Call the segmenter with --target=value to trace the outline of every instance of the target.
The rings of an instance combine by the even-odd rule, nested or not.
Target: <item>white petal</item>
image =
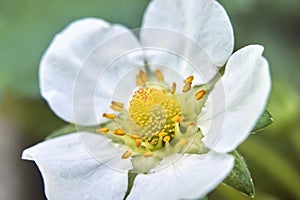
[[[91,150],[86,148],[81,139],[86,136],[103,142],[98,144],[102,150],[111,156],[110,160],[114,160],[116,156],[117,156],[120,161],[118,162],[131,162],[123,160],[119,156],[109,152],[116,153],[116,149],[111,145],[108,145],[102,136],[90,136],[95,134],[82,133],[78,134],[74,133],[69,135],[58,137],[38,144],[28,149],[23,152],[22,159],[35,161],[40,170],[44,180],[45,188],[45,192],[48,199],[62,200],[91,199],[120,199],[125,193],[127,186],[127,175],[126,171],[122,171],[115,169],[112,165],[108,165],[108,158],[104,163],[99,161],[99,159],[89,152]]]
[[[229,60],[226,67],[225,73],[214,89],[211,95],[211,103],[209,104],[207,109],[209,112],[203,114],[200,118],[200,127],[206,127],[204,141],[207,146],[218,152],[227,152],[233,150],[247,138],[258,119],[265,109],[271,87],[271,81],[268,62],[266,60],[262,55],[263,51],[263,47],[259,45],[251,45],[241,49],[232,55]]]
[[[55,37],[42,59],[40,66],[40,76],[41,94],[48,102],[52,110],[61,118],[69,122],[74,122],[83,125],[97,124],[97,117],[94,116],[94,100],[96,109],[108,107],[118,80],[123,77],[125,72],[143,64],[143,58],[139,52],[133,55],[129,51],[141,47],[135,37],[126,27],[119,25],[112,25],[100,19],[89,18],[76,21],[71,24]],[[98,87],[97,83],[102,82],[106,83],[102,87]],[[113,61],[118,57],[118,62]],[[80,93],[83,89],[86,93]]]
[[[194,77],[193,84],[200,84],[207,83],[217,72],[217,68],[212,62],[208,56],[203,49],[190,40],[184,36],[177,33],[164,30],[150,29],[142,29],[142,36],[143,42],[142,44],[145,49],[144,53],[150,70],[154,71],[157,69],[161,70],[167,83],[175,82],[179,91],[184,85],[183,80],[192,74]],[[182,48],[185,44],[189,46],[188,51],[186,49]],[[175,40],[176,42],[176,46],[173,45]],[[149,40],[145,38],[148,36]],[[169,46],[170,42],[172,44]]]
[[[184,35],[188,37],[204,49],[215,65],[219,66],[223,66],[233,51],[234,42],[233,31],[229,18],[223,7],[215,0],[153,0],[149,5],[144,15],[142,28],[155,28],[171,30]],[[169,41],[174,38],[165,37],[161,42]],[[173,40],[170,45],[174,45],[171,49],[180,42]],[[191,47],[181,45],[181,49],[187,49]],[[145,39],[141,38],[142,42]]]
[[[167,159],[173,159],[168,167],[146,175],[141,174],[136,177],[132,191],[128,199],[143,199],[147,200],[162,199],[196,199],[202,197],[213,189],[226,177],[233,167],[234,160],[232,156],[225,154],[218,154],[211,152],[205,155],[175,155],[171,158]],[[170,160],[165,160],[165,162],[170,162]]]

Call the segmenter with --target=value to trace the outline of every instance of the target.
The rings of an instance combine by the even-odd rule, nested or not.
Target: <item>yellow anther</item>
[[[130,157],[132,154],[131,152],[127,150],[122,156],[122,159],[126,159]]]
[[[144,83],[139,73],[138,75],[137,73],[136,78],[136,85],[138,86],[142,86]]]
[[[153,145],[157,145],[157,144],[159,140],[157,137],[156,137],[152,138],[152,139],[150,143]]]
[[[120,102],[112,101],[110,107],[112,110],[117,111],[119,112],[123,110],[124,106],[124,104]]]
[[[140,70],[139,73],[140,77],[144,84],[145,83],[149,80],[148,79],[147,74],[142,70]]]
[[[179,142],[179,144],[183,146],[188,144],[188,139],[184,138],[181,138]]]
[[[136,144],[136,147],[140,147],[142,143],[142,139],[137,139],[135,140]]]
[[[99,133],[105,133],[109,132],[109,128],[105,127],[97,129],[96,128],[96,132]]]
[[[131,137],[129,138],[136,139],[140,139],[141,137],[141,136],[133,134],[129,136]]]
[[[184,92],[184,93],[190,90],[191,88],[191,83],[186,83],[184,87],[183,88],[182,92]]]
[[[123,108],[124,107],[124,103],[119,102],[115,101],[112,101],[111,104],[118,107]]]
[[[184,80],[184,83],[188,83],[192,84],[193,79],[194,81],[194,76],[192,75],[190,76]]]
[[[156,135],[159,137],[163,137],[167,135],[168,134],[164,132],[160,132]]]
[[[163,80],[164,82],[164,77],[160,69],[156,69],[155,73],[157,80],[162,82]]]
[[[110,105],[110,108],[115,111],[119,112],[123,110],[124,109],[114,105]]]
[[[173,81],[171,89],[171,93],[174,94],[176,90],[176,83],[174,82]]]
[[[115,114],[109,114],[105,113],[104,112],[103,117],[110,119],[115,119],[116,115],[115,117]]]
[[[195,126],[197,124],[195,122],[191,122],[187,125],[191,126]]]
[[[144,153],[144,157],[149,157],[153,156],[153,152],[152,152],[149,150],[148,150]]]
[[[163,139],[164,142],[169,142],[171,138],[170,136],[165,136]]]
[[[126,134],[126,132],[122,129],[116,129],[114,132],[115,135],[122,136]]]
[[[200,100],[206,93],[206,90],[201,90],[195,93],[196,100]]]
[[[178,116],[178,115],[174,117],[173,116],[172,121],[179,123],[181,123],[183,121],[183,117],[182,116]]]

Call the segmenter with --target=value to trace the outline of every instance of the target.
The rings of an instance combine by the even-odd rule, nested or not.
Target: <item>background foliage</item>
[[[96,17],[103,18],[114,23],[122,23],[131,28],[140,28],[142,14],[149,0],[87,0],[83,1],[75,0],[54,0],[50,1],[42,0],[0,0],[0,142],[0,156],[1,160],[0,169],[0,175],[11,172],[11,176],[0,176],[8,179],[0,179],[0,199],[43,199],[43,189],[40,174],[32,162],[19,161],[22,149],[44,139],[50,132],[64,124],[49,109],[47,105],[39,95],[38,82],[38,67],[41,57],[54,35],[73,20],[84,17]],[[256,199],[300,199],[300,141],[299,106],[300,38],[300,0],[287,0],[283,1],[275,0],[220,0],[227,10],[233,23],[236,37],[236,50],[248,44],[259,43],[265,46],[265,55],[270,63],[273,82],[273,87],[268,107],[274,118],[275,123],[263,131],[251,136],[239,149],[244,156],[251,170],[256,188]],[[249,199],[225,185],[221,185],[209,195],[209,199]]]

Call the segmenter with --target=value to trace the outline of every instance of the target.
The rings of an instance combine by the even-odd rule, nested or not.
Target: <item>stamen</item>
[[[97,129],[96,128],[96,132],[99,133],[105,133],[109,132],[109,128],[105,127]]]
[[[160,132],[160,134],[159,132],[157,136],[162,137],[166,136],[168,134],[164,132]]]
[[[137,139],[135,140],[136,144],[136,147],[140,147],[142,143],[142,139]]]
[[[130,138],[134,139],[138,139],[142,138],[138,135],[136,135],[132,134],[131,136],[130,134]]]
[[[157,144],[159,140],[159,138],[157,137],[153,137],[150,143],[153,145],[157,145]]]
[[[105,113],[104,112],[103,117],[110,119],[113,119],[111,120],[115,119],[116,115],[115,117],[115,114],[109,114]]]
[[[153,156],[153,153],[149,150],[148,150],[144,153],[144,157],[149,157]]]
[[[120,102],[112,101],[110,107],[112,110],[117,111],[119,112],[123,110],[124,106],[124,104]]]
[[[183,88],[182,92],[184,92],[184,93],[190,90],[191,88],[191,83],[186,83],[184,87]]]
[[[122,136],[126,134],[126,132],[122,129],[116,129],[114,132],[115,135]]]
[[[131,152],[127,150],[122,156],[122,159],[126,159],[130,157],[132,153]]]
[[[139,73],[141,80],[144,82],[142,83],[146,83],[148,80],[147,74],[142,70],[141,69]]]
[[[195,126],[197,124],[195,122],[191,122],[187,125],[191,126]]]
[[[119,107],[118,107],[114,105],[110,105],[110,108],[115,111],[120,112],[124,109]]]
[[[178,116],[178,115],[174,117],[173,116],[172,121],[179,123],[181,123],[183,121],[183,117],[182,116]]]
[[[170,136],[165,136],[163,139],[164,142],[169,142],[171,138]]]
[[[141,80],[140,74],[137,74],[136,77],[136,85],[138,86],[142,86],[144,84],[142,78]]]
[[[124,107],[124,103],[115,101],[112,101],[111,104],[122,108]]]
[[[179,144],[181,144],[183,146],[188,144],[188,139],[184,138],[181,138],[179,142]]]
[[[155,73],[157,80],[162,82],[163,80],[164,82],[164,77],[160,69],[156,69]]]
[[[206,93],[206,90],[201,90],[195,93],[196,100],[200,100]]]
[[[193,79],[194,81],[194,76],[192,75],[190,76],[184,80],[184,83],[188,84],[187,83],[193,84],[192,83]]]
[[[171,89],[171,93],[174,94],[176,90],[176,83],[174,82],[173,81]]]

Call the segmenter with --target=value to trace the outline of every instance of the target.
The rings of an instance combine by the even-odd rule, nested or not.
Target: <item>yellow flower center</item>
[[[122,159],[126,159],[132,156],[136,156],[141,154],[145,157],[150,157],[154,155],[156,151],[159,156],[166,155],[176,152],[180,152],[196,135],[200,141],[202,136],[196,125],[197,117],[203,104],[201,101],[206,94],[206,90],[200,90],[195,93],[191,89],[192,82],[194,77],[190,76],[185,79],[182,93],[176,94],[176,82],[172,83],[171,88],[164,80],[164,76],[158,68],[155,72],[158,82],[149,82],[147,75],[144,71],[140,71],[136,77],[136,84],[139,88],[134,92],[130,101],[128,111],[123,102],[112,101],[110,107],[115,113],[103,113],[103,117],[112,121],[105,123],[104,127],[97,129],[96,132],[104,134],[114,142],[126,145],[129,149],[123,153]]]
[[[137,125],[140,130],[140,135],[143,137],[158,135],[156,134],[163,132],[167,134],[174,134],[175,123],[172,119],[176,116],[181,116],[181,111],[180,104],[177,99],[176,95],[170,93],[163,89],[154,88],[150,86],[148,86],[141,88],[135,92],[130,102],[129,113],[130,119]],[[171,136],[174,137],[174,135]]]

